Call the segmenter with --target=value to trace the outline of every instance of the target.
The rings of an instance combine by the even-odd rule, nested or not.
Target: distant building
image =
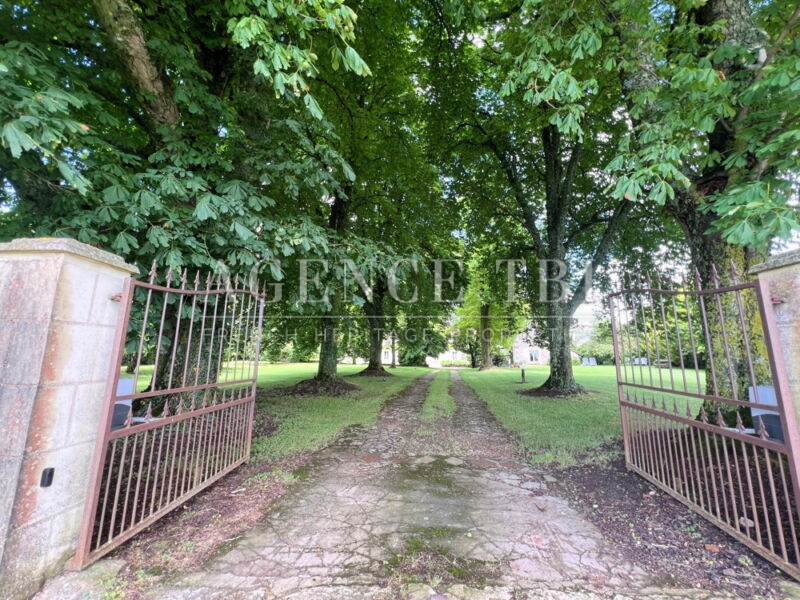
[[[471,361],[469,354],[453,349],[449,349],[439,354],[437,357],[428,357],[426,361],[429,367],[439,368],[444,364],[469,366]]]
[[[550,358],[550,351],[537,345],[532,341],[532,337],[528,332],[523,332],[516,337],[512,349],[512,364],[524,366],[527,365],[544,365],[549,364]]]

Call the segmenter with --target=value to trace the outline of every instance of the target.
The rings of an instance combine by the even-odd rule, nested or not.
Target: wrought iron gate
[[[619,397],[627,466],[709,520],[794,577],[800,579],[800,521],[798,517],[798,432],[789,394],[769,291],[757,281],[737,283],[737,274],[732,270],[730,284],[722,286],[715,273],[710,289],[649,281],[611,295],[610,301]]]
[[[126,305],[125,316],[117,334],[116,354],[107,390],[108,419],[99,437],[90,483],[94,502],[88,503],[74,566],[82,567],[107,553],[249,459],[264,302],[263,297],[210,277],[201,283],[199,274],[190,286],[185,273],[177,282],[169,272],[163,285],[158,285],[155,268],[148,282],[129,281],[119,300]]]

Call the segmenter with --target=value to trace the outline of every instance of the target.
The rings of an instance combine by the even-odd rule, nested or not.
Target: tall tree
[[[266,259],[329,249],[328,223],[318,209],[329,197],[344,198],[353,175],[345,160],[325,141],[331,130],[310,90],[309,80],[323,63],[312,48],[324,45],[337,68],[364,76],[370,72],[351,44],[357,15],[342,2],[308,0],[300,12],[294,3],[230,0],[201,6],[191,0],[165,3],[154,0],[86,0],[77,2],[24,0],[0,6],[0,74],[5,84],[0,103],[0,190],[3,200],[3,238],[20,235],[68,235],[115,252],[148,270],[152,261],[172,267],[196,266],[214,270],[222,262],[227,272],[245,273]],[[170,357],[185,346],[180,335],[167,336],[175,347],[161,354]],[[176,312],[166,327],[183,332]]]
[[[775,236],[786,237],[797,224],[796,210],[789,201],[798,158],[794,148],[799,135],[800,111],[796,99],[800,68],[795,59],[799,41],[800,9],[795,2],[782,0],[754,3],[744,0],[708,0],[704,2],[666,2],[654,6],[626,0],[607,3],[580,2],[565,8],[529,1],[519,6],[521,15],[537,24],[525,31],[525,46],[516,54],[517,68],[510,72],[505,91],[522,90],[531,104],[559,101],[557,124],[561,132],[581,134],[590,102],[597,94],[603,79],[615,77],[620,81],[618,118],[630,120],[630,133],[621,139],[615,157],[605,167],[615,176],[614,197],[663,205],[682,224],[695,266],[708,280],[712,258],[728,257],[745,268],[753,251],[763,252]]]
[[[798,134],[798,107],[792,91],[798,82],[797,44],[800,13],[795,3],[782,0],[753,4],[743,0],[711,0],[701,3],[664,2],[655,6],[624,0],[607,3],[574,2],[567,6],[531,0],[509,6],[468,2],[448,7],[452,24],[446,36],[462,54],[480,54],[484,62],[473,72],[498,75],[478,83],[474,97],[483,104],[483,121],[520,99],[527,103],[529,115],[519,110],[509,119],[513,131],[498,139],[503,142],[508,166],[516,167],[520,146],[532,138],[524,123],[537,114],[543,151],[544,200],[530,212],[529,222],[548,220],[548,230],[540,239],[559,261],[559,227],[559,214],[570,210],[570,195],[577,193],[570,169],[590,145],[607,149],[583,164],[595,169],[594,185],[609,192],[596,206],[605,217],[631,212],[631,202],[660,207],[683,226],[695,266],[706,281],[712,279],[711,258],[732,260],[742,273],[776,235],[785,237],[798,222],[788,192],[799,159],[792,148]],[[550,340],[559,356],[564,349],[563,335],[554,330]],[[501,91],[502,102],[492,101],[486,89]],[[470,45],[452,31],[466,29]],[[516,177],[517,190],[533,177]],[[570,384],[568,372],[555,379]],[[603,249],[603,237],[595,241],[595,249]],[[556,302],[554,313],[566,314]]]
[[[508,93],[504,98],[499,93],[516,49],[523,43],[530,23],[518,12],[478,28],[479,43],[463,44],[455,37],[432,77],[432,86],[462,91],[449,94],[431,94],[438,107],[449,119],[438,119],[434,135],[450,144],[443,148],[451,165],[452,187],[474,203],[477,228],[496,228],[495,224],[506,219],[517,224],[512,238],[521,258],[527,254],[533,264],[523,271],[529,279],[529,289],[542,291],[535,296],[546,324],[545,338],[551,354],[550,375],[543,387],[564,392],[579,390],[572,372],[570,327],[574,313],[586,297],[591,280],[583,275],[594,271],[607,260],[635,206],[623,198],[615,201],[604,189],[609,182],[597,165],[611,159],[615,143],[625,130],[623,121],[614,118],[619,85],[612,81],[602,87],[587,110],[592,116],[584,121],[585,132],[569,131],[569,115],[562,115],[558,101],[542,102],[534,106],[522,97]],[[445,61],[456,62],[457,70]]]
[[[369,325],[370,346],[369,363],[364,373],[384,375],[381,356],[386,330],[386,318],[396,311],[398,303],[392,296],[399,280],[415,275],[408,260],[413,256],[422,261],[438,258],[455,223],[454,215],[442,205],[437,171],[426,163],[419,132],[422,103],[415,90],[422,64],[416,51],[418,43],[413,32],[413,8],[407,4],[384,0],[361,3],[354,47],[372,68],[372,76],[343,75],[330,69],[321,69],[315,80],[316,98],[334,125],[335,137],[325,140],[352,166],[355,182],[346,188],[346,199],[336,197],[332,210],[341,205],[347,213],[336,235],[348,234],[360,240],[357,251],[349,256],[357,272],[351,272],[349,280],[354,289],[347,291],[348,301],[358,302]],[[356,282],[355,275],[363,277],[363,282]]]

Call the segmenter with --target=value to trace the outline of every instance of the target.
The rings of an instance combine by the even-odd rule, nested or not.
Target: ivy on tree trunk
[[[388,289],[385,277],[379,277],[378,281],[372,290],[372,300],[365,303],[364,308],[369,329],[368,335],[370,344],[368,364],[366,370],[369,372],[385,372],[382,360],[383,344],[386,325],[386,317],[384,311],[384,304],[385,295]]]
[[[493,332],[490,320],[490,304],[481,304],[480,309],[479,323],[480,333],[480,356],[481,370],[486,370],[492,368],[491,351],[491,343]]]

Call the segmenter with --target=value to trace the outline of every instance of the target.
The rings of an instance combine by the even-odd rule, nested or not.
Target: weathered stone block
[[[72,418],[70,422],[68,436],[70,441],[75,444],[84,443],[94,443],[98,435],[99,430],[105,425],[100,422],[102,414],[102,402],[95,402],[95,398],[104,398],[106,387],[105,381],[100,383],[81,384],[77,385],[73,401]]]
[[[44,384],[39,390],[36,403],[32,412],[28,436],[26,444],[26,453],[35,453],[52,449],[62,448],[72,443],[68,438],[75,392],[75,386],[71,385],[48,386]]]
[[[58,318],[78,323],[86,323],[90,321],[92,303],[98,275],[95,269],[90,265],[81,265],[79,261],[71,257],[67,257],[64,262],[56,297],[58,304],[56,311]]]
[[[47,349],[43,365],[42,382],[46,384],[74,384],[102,382],[107,378],[109,371],[108,361],[113,351],[114,327],[109,327],[59,321],[54,321],[51,326]]]
[[[0,318],[0,324],[3,334],[0,338],[0,378],[5,385],[37,385],[39,381],[48,337],[48,323],[33,321],[6,321]]]
[[[60,565],[48,565],[46,561],[47,553],[45,549],[50,542],[53,524],[52,520],[34,526],[9,529],[8,538],[0,567],[0,580],[3,584],[4,597],[12,600],[30,598],[41,586],[47,578],[59,572]],[[30,552],[31,547],[41,549],[37,552]]]
[[[17,385],[5,384],[0,387],[0,424],[2,424],[3,442],[0,446],[0,459],[20,458],[24,454],[33,402],[37,391],[37,387],[30,385]]]
[[[62,257],[26,257],[12,254],[11,258],[6,255],[0,265],[0,281],[4,282],[0,290],[0,321],[6,322],[15,321],[48,322],[52,311],[55,292],[62,263]]]
[[[91,461],[84,460],[86,456],[92,454],[93,444],[81,444],[28,455],[23,464],[16,504],[15,527],[22,527],[52,519],[58,515],[68,506],[82,504],[87,492],[89,473],[91,469]],[[46,488],[40,485],[42,472],[47,468],[54,469],[52,484]],[[76,532],[67,532],[70,539],[77,536]],[[59,522],[59,526],[63,529],[65,523]]]
[[[98,277],[95,283],[90,310],[90,320],[93,325],[115,327],[120,317],[120,313],[123,307],[114,298],[122,291],[124,282],[127,277],[120,277],[117,279],[106,277]]]
[[[0,377],[0,436],[3,440],[0,473],[4,485],[0,487],[0,577],[3,599],[30,598],[46,577],[57,573],[76,550],[83,512],[88,498],[89,475],[92,467],[97,433],[107,425],[101,421],[106,381],[110,372],[116,326],[123,314],[122,305],[109,298],[123,290],[126,280],[135,270],[119,258],[73,240],[51,239],[43,240],[20,240],[0,245]],[[52,486],[40,486],[43,468],[55,468]]]

